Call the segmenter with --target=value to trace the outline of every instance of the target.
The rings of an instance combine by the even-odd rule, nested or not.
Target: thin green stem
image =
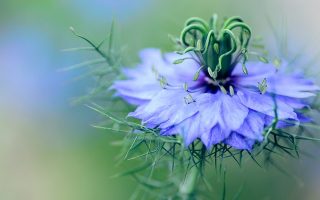
[[[195,199],[195,191],[199,178],[200,173],[200,169],[196,166],[195,166],[191,168],[189,174],[186,178],[184,182],[182,184],[179,189],[179,193],[181,197],[185,200],[190,200]]]

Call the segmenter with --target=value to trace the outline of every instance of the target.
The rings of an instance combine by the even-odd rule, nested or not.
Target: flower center
[[[226,19],[222,25],[217,25],[217,15],[213,15],[208,23],[202,19],[193,17],[187,20],[180,36],[180,44],[183,49],[182,54],[189,52],[196,56],[201,65],[199,71],[202,70],[213,83],[218,83],[228,78],[237,63],[242,62],[244,74],[247,74],[247,70],[244,63],[248,60],[247,50],[251,36],[251,28],[239,17],[233,17]]]

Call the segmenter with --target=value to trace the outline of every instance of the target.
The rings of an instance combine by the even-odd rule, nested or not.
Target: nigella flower
[[[300,74],[285,74],[287,65],[284,61],[271,64],[263,57],[259,57],[262,61],[248,61],[250,53],[248,49],[251,33],[250,28],[238,17],[229,18],[218,31],[215,15],[209,24],[198,18],[192,18],[186,22],[186,26],[183,30],[178,44],[182,47],[182,52],[162,54],[159,49],[145,49],[140,53],[141,63],[135,68],[123,70],[127,79],[116,81],[113,86],[117,94],[128,102],[137,106],[136,110],[128,115],[140,119],[142,123],[151,128],[156,128],[160,130],[160,134],[165,136],[181,134],[186,146],[199,138],[208,149],[215,144],[223,143],[237,149],[251,150],[254,144],[263,141],[267,135],[266,128],[281,128],[292,125],[293,123],[307,120],[299,110],[308,106],[306,98],[312,97],[319,88]]]

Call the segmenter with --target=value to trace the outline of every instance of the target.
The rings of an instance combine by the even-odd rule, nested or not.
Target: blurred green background
[[[319,44],[320,27],[318,24],[320,3],[316,0],[297,1],[287,0],[271,0],[267,1],[247,0],[174,0],[19,0],[0,0],[0,200],[76,200],[129,199],[137,184],[128,177],[114,179],[110,177],[123,170],[124,166],[115,166],[119,149],[111,145],[112,141],[122,138],[114,134],[110,134],[93,129],[90,125],[100,120],[97,114],[82,105],[70,106],[72,98],[83,95],[93,84],[90,80],[74,81],[84,71],[58,72],[62,68],[86,60],[88,56],[82,53],[64,53],[61,49],[85,45],[70,33],[68,27],[72,26],[79,32],[98,42],[104,37],[113,18],[115,18],[118,43],[128,46],[126,58],[127,62],[137,61],[137,50],[146,47],[157,47],[167,50],[172,49],[168,34],[178,35],[186,18],[193,16],[208,18],[215,12],[222,16],[241,15],[253,28],[254,34],[263,36],[270,47],[276,52],[280,44],[276,42],[269,20],[284,38],[288,38],[288,48],[282,50],[286,55],[303,54],[302,60],[307,61],[315,57],[320,49]],[[295,176],[285,176],[275,169],[263,170],[250,162],[241,169],[234,165],[229,166],[227,176],[227,194],[228,200],[244,184],[246,185],[240,199],[320,199],[319,147],[306,143],[305,147],[317,158],[302,157],[299,161],[289,159],[279,163]],[[312,64],[307,72],[317,78],[319,70]],[[217,187],[214,192],[220,193]]]

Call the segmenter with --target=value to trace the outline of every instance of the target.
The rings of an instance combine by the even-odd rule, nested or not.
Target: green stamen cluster
[[[219,79],[224,79],[229,76],[232,70],[238,62],[242,61],[243,67],[243,72],[247,74],[245,63],[248,57],[247,50],[251,36],[251,28],[239,17],[231,17],[225,20],[222,26],[217,26],[217,15],[213,15],[208,24],[204,19],[193,17],[187,20],[180,36],[180,40],[183,50],[182,54],[193,51],[195,53],[202,65],[201,69],[214,80]]]

